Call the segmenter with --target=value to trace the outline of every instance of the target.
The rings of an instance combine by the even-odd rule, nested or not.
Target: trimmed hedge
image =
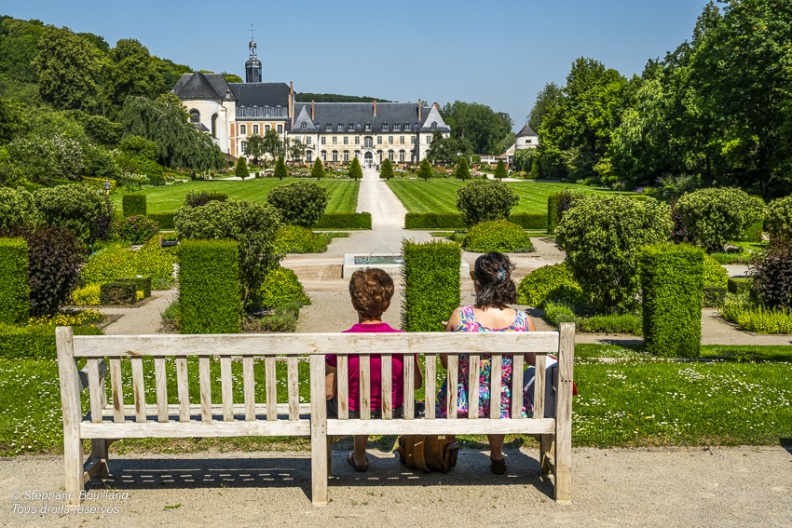
[[[404,281],[404,299],[401,317],[402,329],[409,332],[432,331],[444,331],[442,322],[447,320],[454,309],[460,305],[460,279],[461,249],[458,244],[435,241],[420,243],[405,240],[402,247],[404,262],[402,269]]]
[[[174,218],[174,213],[150,213],[145,215],[147,218],[154,221],[159,225],[159,229],[175,229]]]
[[[705,286],[703,290],[703,306],[709,308],[719,308],[723,306],[726,298],[727,288],[720,286]]]
[[[701,332],[701,311],[703,291],[703,264],[704,252],[700,249],[685,245],[659,244],[642,248],[639,254],[639,264],[643,301],[643,322],[644,344],[647,351],[658,356],[675,357],[698,357],[700,352]]]
[[[123,216],[127,217],[139,215],[143,216],[147,216],[147,206],[146,195],[141,193],[135,193],[131,194],[124,194],[122,197],[122,204]]]
[[[27,243],[21,238],[0,238],[0,323],[15,324],[26,324],[29,316],[30,306],[30,289],[28,280],[29,268],[29,252]]]
[[[128,305],[135,304],[136,300],[136,283],[131,280],[117,280],[100,285],[100,301],[102,305]]]
[[[728,292],[733,294],[740,295],[746,295],[750,294],[753,290],[753,279],[746,277],[732,277],[728,279],[727,286]]]
[[[117,181],[114,179],[96,178],[92,177],[82,176],[81,181],[85,184],[93,188],[105,191],[104,183],[108,181],[110,185],[110,191],[112,192],[116,190],[117,185]]]
[[[335,213],[326,213],[322,215],[317,223],[313,227],[313,229],[372,229],[372,224],[371,213],[365,212],[339,212]]]
[[[55,326],[42,326],[18,327],[5,325],[0,323],[0,358],[9,359],[56,359],[57,355],[56,349]],[[103,331],[93,326],[74,326],[73,330],[75,335],[103,335]]]
[[[463,221],[461,213],[407,213],[405,216],[405,229],[464,229],[467,227]]]
[[[313,232],[309,229],[296,225],[288,225],[280,228],[277,230],[274,244],[277,248],[278,252],[303,254],[310,253],[322,253],[327,251],[327,242],[326,238]]]
[[[571,272],[564,263],[540,267],[527,275],[519,282],[517,303],[542,308],[546,302],[554,302],[566,305],[572,305],[585,302],[586,298],[580,286],[574,278]]]
[[[536,230],[547,229],[548,223],[547,215],[540,213],[515,213],[517,214],[512,214],[508,217],[508,221],[514,223],[527,230]]]
[[[529,237],[521,227],[506,220],[496,220],[478,224],[470,228],[464,238],[463,246],[466,251],[485,253],[494,251],[503,252],[533,252],[534,248]]]
[[[292,270],[279,266],[268,272],[261,287],[261,302],[263,307],[273,309],[287,304],[292,302],[296,302],[300,305],[309,305],[311,302],[297,276]]]
[[[180,327],[182,333],[239,333],[242,316],[242,287],[239,276],[239,263],[237,242],[228,240],[186,240],[181,242],[179,249],[180,266],[179,279],[181,322]]]
[[[548,195],[547,202],[547,231],[549,234],[553,234],[559,222],[558,207],[560,199],[560,193],[552,193]]]
[[[130,277],[120,277],[116,280],[122,281],[131,282],[135,283],[136,291],[142,291],[145,299],[151,296],[152,284],[152,276],[132,276]]]

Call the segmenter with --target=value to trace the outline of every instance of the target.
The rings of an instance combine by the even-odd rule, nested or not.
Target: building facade
[[[344,164],[356,157],[364,164],[379,164],[386,158],[395,163],[414,164],[425,158],[436,129],[447,138],[451,131],[440,115],[437,103],[429,107],[416,103],[383,103],[375,101],[362,103],[297,102],[292,83],[262,83],[262,66],[256,55],[256,42],[250,41],[250,56],[245,67],[246,83],[228,83],[221,74],[205,74],[198,72],[183,74],[172,90],[187,108],[192,123],[200,130],[210,135],[223,152],[232,157],[246,157],[247,141],[252,136],[263,136],[270,130],[277,132],[286,151],[286,159],[311,163],[318,157],[328,164]]]

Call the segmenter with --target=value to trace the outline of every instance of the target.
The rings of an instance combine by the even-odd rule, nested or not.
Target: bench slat
[[[187,422],[201,419],[202,408],[200,404],[189,404]],[[233,420],[246,421],[246,408],[243,403],[233,404]],[[288,404],[278,404],[275,420],[288,420],[290,410]],[[180,404],[169,404],[168,409],[169,421],[180,419],[181,408]],[[124,405],[122,409],[123,421],[135,420],[135,405]],[[265,403],[255,405],[254,410],[255,419],[266,419],[267,408]],[[150,404],[145,407],[145,412],[148,417],[156,417],[158,413],[157,405]],[[114,416],[114,410],[106,406],[101,413],[104,420],[109,422]],[[211,409],[212,417],[222,417],[223,413],[222,405],[214,404]],[[299,404],[298,415],[303,416],[309,411],[310,403]]]
[[[555,466],[555,500],[565,502],[571,500],[571,422],[574,348],[574,323],[560,323],[560,338],[558,358],[559,378],[557,390],[556,405],[555,454],[554,460]]]
[[[97,359],[88,359],[86,366],[88,374],[89,388],[89,397],[91,412],[91,417],[93,422],[102,422],[101,414],[103,405],[101,391],[103,387],[100,381],[99,367]]]
[[[287,373],[288,379],[287,383],[288,391],[289,417],[290,421],[295,421],[299,419],[299,387],[298,364],[298,358],[295,356],[289,356],[287,359]]]
[[[359,396],[360,398],[358,407],[359,411],[359,415],[361,419],[366,420],[371,418],[371,389],[370,370],[371,361],[370,354],[366,353],[359,354]]]
[[[522,413],[523,393],[523,382],[525,362],[524,354],[517,354],[513,356],[512,385],[512,394],[511,411],[510,416],[513,418],[520,418]]]
[[[502,356],[498,354],[492,354],[490,362],[491,366],[490,377],[490,411],[489,415],[490,419],[496,419],[500,418],[500,414],[502,386]]]
[[[245,412],[246,420],[251,421],[255,419],[255,386],[254,361],[252,357],[245,357],[243,360],[243,378],[244,392]]]
[[[535,360],[534,395],[534,407],[533,418],[540,418],[544,417],[545,397],[545,385],[548,381],[546,378],[546,356],[542,355],[538,355]]]
[[[425,419],[435,419],[436,415],[436,386],[437,354],[425,354],[425,375],[424,379],[425,393]]]
[[[122,375],[120,359],[116,358],[112,358],[110,361],[110,365],[111,387],[115,421],[120,422],[124,421],[124,415],[122,409],[124,404],[123,395]]]
[[[159,357],[154,359],[155,373],[156,395],[158,410],[158,421],[163,422],[167,421],[168,395],[167,388],[166,365],[165,358]]]
[[[212,406],[211,385],[210,360],[208,357],[199,357],[199,374],[200,398],[202,413],[202,420],[206,422],[212,422],[212,417],[211,410]]]
[[[145,405],[146,407],[144,382],[143,363],[141,357],[135,357],[131,359],[131,364],[133,387],[133,393],[136,410],[137,420],[139,422],[146,422]]]
[[[479,404],[480,402],[479,394],[480,366],[481,362],[479,354],[470,354],[469,357],[468,388],[468,392],[467,396],[469,409],[468,414],[468,419],[478,419]]]
[[[99,438],[104,439],[131,438],[170,438],[215,437],[263,436],[310,436],[310,423],[307,419],[300,421],[280,421],[276,422],[258,421],[251,422],[243,421],[225,422],[221,421],[203,422],[176,422],[160,423],[156,422],[138,423],[130,422],[121,424],[111,423],[94,424],[87,422],[80,424],[80,437],[87,439]]]
[[[443,434],[552,434],[555,428],[555,420],[551,418],[538,420],[530,419],[505,419],[491,420],[487,418],[482,418],[477,420],[459,419],[440,419],[430,420],[420,419],[408,421],[400,420],[327,420],[327,430],[329,435],[372,435]]]
[[[221,377],[221,389],[223,409],[223,420],[228,421],[232,420],[233,412],[232,413],[233,399],[233,385],[232,378],[231,357],[220,357]]]
[[[447,407],[447,416],[453,419],[457,418],[458,383],[458,356],[455,354],[449,354],[447,361],[447,389],[448,399],[446,403]]]
[[[381,367],[380,377],[381,383],[381,415],[383,419],[393,419],[393,404],[392,361],[393,356],[390,354],[382,354],[380,363]]]
[[[189,404],[190,406],[189,395],[188,370],[187,359],[183,357],[180,357],[175,359],[177,378],[177,388],[179,404],[180,407],[179,414],[181,421],[189,421]]]
[[[276,359],[273,355],[268,355],[265,359],[266,374],[266,389],[267,419],[270,420],[275,420],[275,415],[277,404],[277,382]]]
[[[413,420],[415,415],[414,382],[414,375],[415,362],[412,355],[402,355],[403,365],[403,377],[404,387],[403,396],[404,400],[403,407],[403,418],[406,420]]]

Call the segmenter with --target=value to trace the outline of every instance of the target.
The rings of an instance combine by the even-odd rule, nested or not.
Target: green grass
[[[225,193],[232,199],[266,202],[266,196],[272,188],[282,185],[299,181],[318,181],[293,178],[285,178],[281,181],[276,179],[259,179],[252,178],[242,181],[195,181],[161,187],[152,187],[142,190],[147,196],[147,213],[172,213],[184,204],[186,195],[191,191],[207,191]],[[356,211],[359,182],[348,180],[319,180],[318,184],[329,190],[330,195],[326,212],[352,212]],[[121,209],[121,193],[111,194],[111,200],[117,209]]]
[[[759,250],[767,249],[768,244],[767,242],[759,243],[736,241],[732,241],[728,243],[740,248],[739,252],[728,253],[714,252],[709,255],[720,264],[750,264],[752,253]]]
[[[426,213],[453,213],[458,212],[456,206],[456,190],[471,182],[464,182],[454,179],[437,179],[428,181],[418,180],[391,180],[387,183],[409,212]],[[511,182],[507,184],[520,195],[520,203],[510,212],[515,213],[547,213],[547,198],[549,194],[567,189],[587,193],[613,193],[609,190],[578,184],[571,184],[552,182]]]
[[[792,363],[792,345],[761,346],[757,345],[702,345],[700,351],[700,359],[704,361],[739,362],[781,362]],[[666,362],[664,358],[658,358],[642,351],[642,345],[638,344],[623,345],[605,344],[591,344],[581,343],[575,345],[575,359],[580,362],[595,361],[601,358],[611,358],[635,361]]]

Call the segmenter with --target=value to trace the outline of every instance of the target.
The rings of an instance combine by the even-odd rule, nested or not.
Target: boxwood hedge
[[[403,243],[402,252],[404,263],[402,270],[404,281],[404,299],[401,317],[402,329],[409,332],[430,331],[444,331],[442,322],[447,320],[452,311],[460,305],[460,279],[461,249],[459,244],[435,241],[419,243],[407,240]]]
[[[30,290],[28,280],[28,246],[23,238],[0,238],[0,323],[15,324],[24,324],[28,321],[30,306]]]

